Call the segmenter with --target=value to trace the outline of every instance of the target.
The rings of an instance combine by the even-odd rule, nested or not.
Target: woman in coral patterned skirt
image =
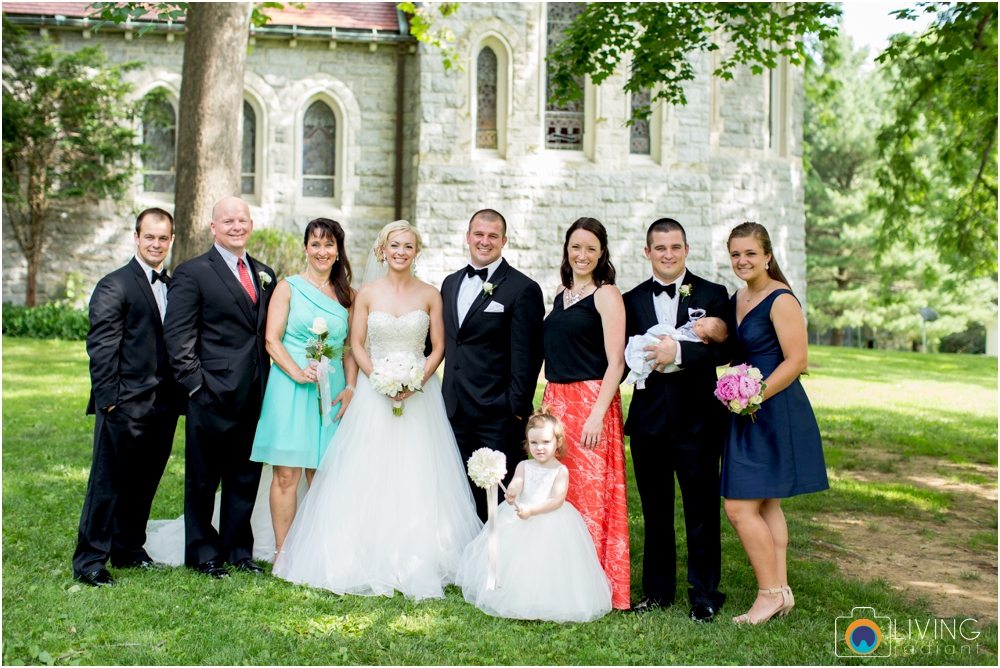
[[[629,536],[622,409],[619,387],[624,372],[625,310],[621,293],[614,284],[615,270],[611,262],[604,225],[592,218],[580,218],[566,232],[561,273],[562,288],[544,325],[545,375],[548,382],[543,401],[565,425],[567,453],[562,462],[570,472],[569,490],[566,498],[584,518],[612,590],[612,607],[628,610],[630,596]]]

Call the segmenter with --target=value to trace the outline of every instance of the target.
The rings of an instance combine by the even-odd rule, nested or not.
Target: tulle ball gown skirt
[[[487,590],[488,549],[486,530],[467,548],[455,583],[462,587],[465,600],[491,616],[564,622],[586,622],[595,620],[610,612],[612,605],[612,592],[606,575],[599,562],[589,531],[576,509],[566,502],[557,510],[523,520],[516,515],[513,507],[504,502],[500,506],[497,520],[499,537],[498,588]]]
[[[404,401],[403,415],[393,416],[391,400],[375,392],[364,374],[359,374],[356,394],[327,451],[275,563],[274,574],[292,582],[324,588],[337,593],[393,596],[395,589],[414,599],[443,597],[445,584],[453,583],[464,547],[475,538],[482,525],[476,513],[465,470],[446,413],[437,376],[432,376],[422,391]]]

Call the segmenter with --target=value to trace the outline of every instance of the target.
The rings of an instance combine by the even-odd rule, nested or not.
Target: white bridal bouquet
[[[423,365],[420,359],[412,353],[406,352],[393,352],[383,358],[373,361],[373,368],[369,381],[374,390],[388,397],[392,397],[401,393],[411,391],[422,391],[423,371]],[[402,416],[402,401],[393,400],[393,415]]]

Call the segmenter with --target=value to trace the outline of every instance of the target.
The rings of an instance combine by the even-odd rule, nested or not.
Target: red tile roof
[[[314,2],[305,4],[305,10],[298,10],[290,7],[280,10],[267,10],[271,20],[267,25],[296,25],[306,27],[334,27],[399,32],[399,24],[395,4],[390,2]],[[61,15],[71,18],[81,18],[93,14],[87,2],[3,2],[1,6],[4,13],[21,15],[48,16]]]

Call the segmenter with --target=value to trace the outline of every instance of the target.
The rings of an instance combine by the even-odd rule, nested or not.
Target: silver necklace
[[[574,305],[582,299],[585,290],[590,285],[591,281],[589,281],[582,286],[578,292],[574,294],[571,289],[567,289],[564,293],[565,306],[569,307]]]
[[[307,272],[305,277],[308,282],[319,290],[321,290],[325,287],[330,284],[329,278],[326,282],[320,284],[313,282],[309,277]]]

